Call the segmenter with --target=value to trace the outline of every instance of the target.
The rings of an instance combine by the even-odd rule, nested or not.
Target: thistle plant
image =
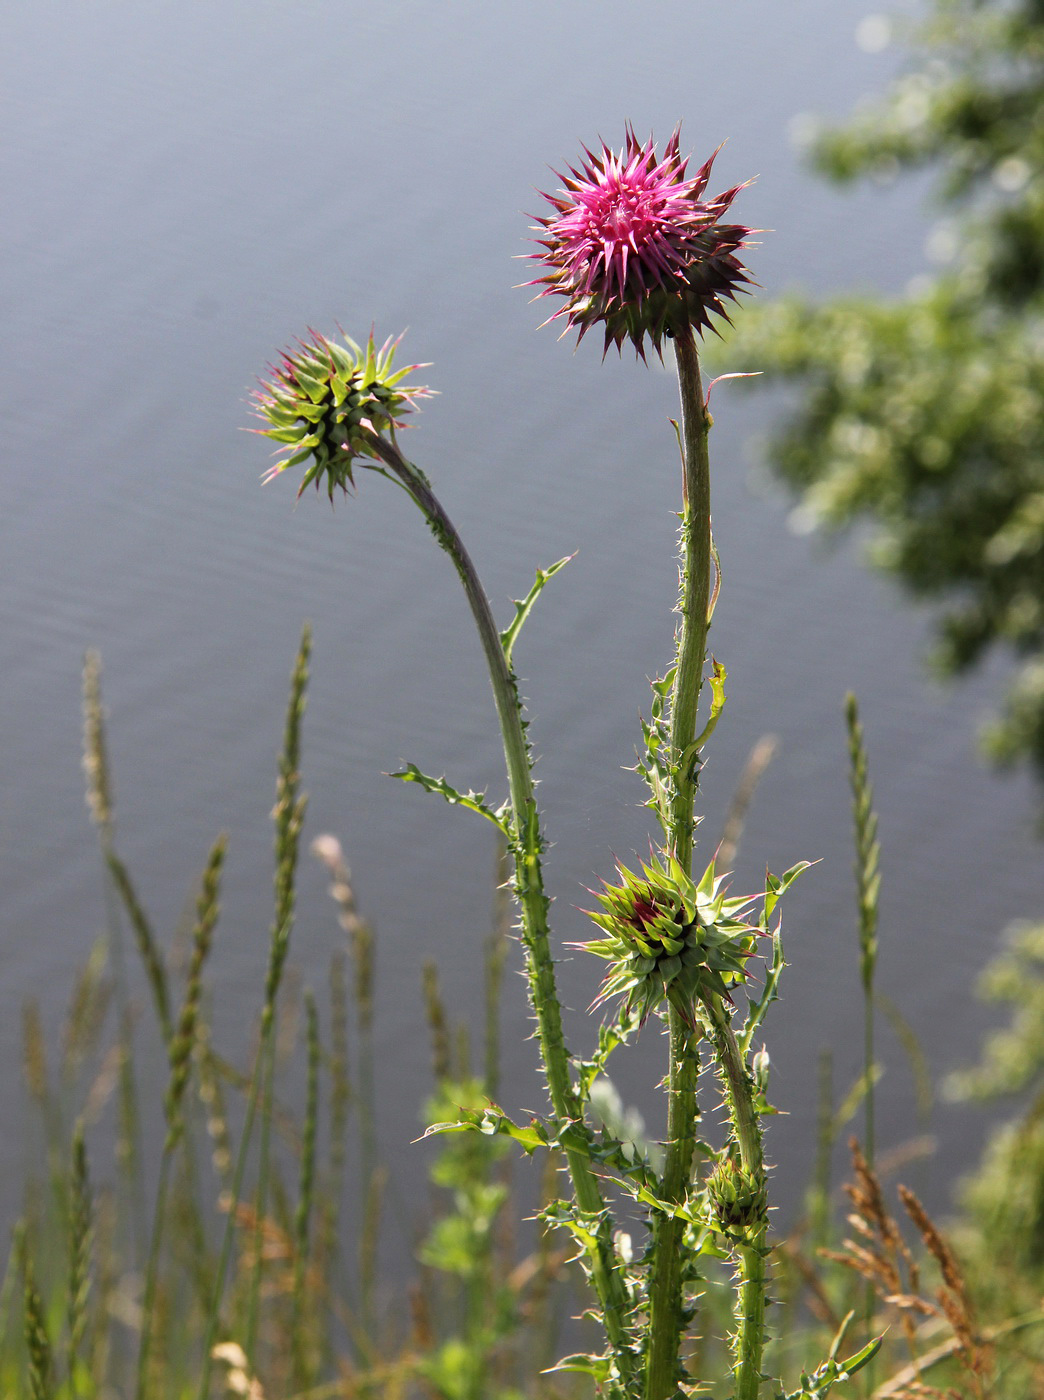
[[[668,1400],[716,1380],[686,1371],[687,1337],[695,1334],[704,1255],[731,1261],[735,1282],[731,1390],[735,1400],[755,1400],[764,1393],[768,1258],[768,1186],[760,1122],[768,1107],[768,1053],[753,1042],[775,997],[784,964],[777,904],[808,862],[767,878],[761,892],[733,895],[714,859],[693,877],[697,794],[704,751],[724,707],[726,672],[706,651],[721,575],[711,530],[708,395],[701,378],[697,340],[753,282],[740,258],[754,230],[725,221],[742,184],[708,198],[714,154],[690,177],[676,129],[661,154],[628,128],[621,151],[586,149],[537,223],[538,296],[563,299],[550,318],[583,337],[597,324],[604,329],[603,355],[629,341],[639,358],[673,347],[681,401],[680,582],[675,656],[655,682],[637,763],[661,837],[638,872],[618,864],[618,884],[605,883],[591,916],[600,933],[582,946],[609,964],[592,1006],[609,1008],[592,1057],[571,1056],[564,1039],[542,865],[546,839],[535,799],[531,752],[512,657],[522,628],[545,585],[566,561],[544,568],[501,631],[465,546],[421,469],[404,455],[397,437],[412,409],[432,391],[404,381],[418,366],[394,370],[395,342],[338,345],[315,333],[288,352],[255,397],[265,433],[283,449],[268,478],[300,466],[305,485],[353,494],[364,471],[402,486],[450,558],[465,589],[487,663],[504,749],[509,797],[500,806],[409,764],[397,775],[491,821],[508,846],[529,990],[550,1102],[550,1114],[519,1125],[494,1104],[460,1106],[456,1117],[429,1130],[505,1134],[529,1150],[560,1148],[567,1165],[572,1197],[549,1205],[543,1217],[571,1234],[592,1286],[605,1339],[601,1351],[565,1358],[559,1369],[588,1373],[600,1394],[619,1400]],[[609,1056],[655,1018],[667,1036],[667,1131],[662,1156],[614,1135],[588,1107]],[[714,1071],[727,1113],[727,1138],[718,1148],[697,1138],[699,1080]],[[845,1362],[836,1359],[840,1336],[826,1361],[792,1395],[824,1395],[870,1359],[875,1342]],[[623,1195],[645,1212],[648,1239],[641,1255],[618,1247],[613,1208]],[[750,968],[758,947],[767,953],[758,991]],[[789,1400],[782,1383],[772,1382],[774,1400]]]

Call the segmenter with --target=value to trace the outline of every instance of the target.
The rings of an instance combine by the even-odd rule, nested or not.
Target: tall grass
[[[31,1102],[42,1123],[43,1170],[28,1188],[0,1287],[0,1395],[9,1400],[211,1400],[233,1394],[255,1400],[565,1400],[593,1394],[590,1378],[552,1367],[582,1296],[566,1249],[519,1217],[555,1200],[562,1154],[549,1154],[537,1198],[518,1194],[512,1144],[502,1135],[447,1136],[432,1169],[432,1197],[417,1217],[416,1272],[382,1288],[379,1242],[386,1171],[379,1158],[373,1044],[379,940],[359,910],[341,845],[331,836],[317,837],[310,850],[330,879],[331,924],[340,931],[322,996],[306,988],[298,1001],[288,970],[305,800],[300,777],[301,728],[308,682],[308,633],[295,661],[277,781],[274,904],[267,968],[259,974],[257,1030],[246,1063],[232,1064],[215,1045],[210,955],[219,930],[220,879],[228,840],[218,836],[203,867],[193,925],[181,963],[157,935],[119,854],[97,657],[85,666],[85,771],[111,897],[109,932],[75,979],[56,1057],[31,1003],[24,1021],[24,1069]],[[1034,1220],[1025,1172],[1041,1174],[1039,1115],[982,1179],[974,1214],[949,1241],[909,1191],[891,1205],[884,1154],[854,1147],[846,1233],[835,1215],[830,1148],[873,1082],[869,1070],[839,1106],[823,1059],[818,1162],[809,1233],[775,1240],[766,1264],[782,1315],[770,1364],[839,1348],[853,1310],[870,1302],[873,1328],[891,1328],[875,1370],[874,1400],[943,1396],[1025,1400],[1044,1373],[1038,1328],[1043,1267],[1019,1221]],[[499,1091],[499,995],[511,944],[504,852],[499,851],[486,968],[481,1044],[472,1046],[432,963],[421,974],[433,1070],[428,1116],[442,1122],[463,1107],[480,1109]],[[860,981],[871,1014],[877,839],[862,733],[848,705],[859,875]],[[1004,983],[1023,1016],[1003,1043],[1009,1068],[1017,1047],[1023,1085],[1044,1072],[1037,1024],[1029,1024],[1040,943],[1023,936],[1018,976]],[[727,1376],[729,1318],[709,1303],[687,1364],[707,1377]],[[728,834],[734,845],[765,749],[745,776]],[[638,1220],[633,1237],[613,1242],[622,1259],[644,1247]],[[147,1065],[157,1047],[166,1061],[161,1083]],[[812,1377],[800,1395],[824,1395],[830,1387]],[[727,1383],[707,1382],[703,1394],[724,1397]],[[141,966],[138,978],[123,955],[133,949]]]
[[[89,808],[99,836],[109,898],[109,936],[92,951],[73,987],[56,1070],[35,1004],[26,1005],[23,1067],[31,1101],[42,1120],[47,1169],[43,1184],[30,1183],[0,1291],[0,1394],[7,1400],[150,1400],[242,1394],[258,1400],[359,1395],[381,1400],[421,1393],[478,1398],[496,1376],[496,1394],[569,1395],[577,1386],[563,1378],[529,1381],[523,1357],[552,1355],[559,1319],[547,1299],[569,1293],[570,1266],[541,1240],[518,1242],[502,1141],[444,1147],[434,1172],[432,1205],[413,1224],[424,1240],[406,1308],[390,1304],[380,1277],[381,1200],[388,1174],[379,1159],[373,1047],[377,938],[358,909],[347,864],[335,837],[317,837],[311,851],[328,874],[339,941],[332,954],[325,999],[303,990],[303,1019],[297,1016],[288,970],[305,799],[300,778],[301,727],[307,690],[310,638],[306,628],[293,670],[274,809],[274,911],[253,1051],[245,1065],[233,1065],[216,1049],[209,961],[219,923],[219,886],[228,838],[218,836],[204,866],[184,970],[156,933],[119,851],[97,655],[84,665],[85,767]],[[432,1067],[435,1097],[456,1104],[496,1087],[500,988],[507,942],[505,903],[498,893],[493,928],[486,941],[486,1002],[480,1080],[474,1079],[466,1037],[428,974],[429,997],[439,1001],[442,1043]],[[160,1047],[167,1063],[166,1086],[152,1087],[150,1040]],[[481,1217],[473,1253],[460,1254],[460,1231],[475,1231]],[[115,1139],[116,1176],[96,1166]],[[145,1002],[126,954],[132,948],[141,967]],[[285,1096],[304,1079],[299,1113]]]

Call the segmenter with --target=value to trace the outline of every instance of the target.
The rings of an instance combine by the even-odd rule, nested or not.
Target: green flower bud
[[[761,1223],[767,1218],[768,1203],[766,1183],[745,1171],[731,1152],[719,1159],[708,1180],[709,1195],[722,1228],[726,1230],[742,1230]]]
[[[378,465],[372,438],[391,434],[416,401],[434,392],[421,386],[403,384],[403,378],[422,365],[411,365],[393,372],[393,362],[398,340],[389,339],[377,350],[372,333],[363,348],[346,337],[343,346],[312,331],[312,340],[299,342],[297,348],[283,353],[281,365],[273,367],[273,379],[253,394],[257,412],[270,426],[254,430],[282,445],[283,457],[266,473],[265,482],[291,467],[307,464],[298,495],[313,481],[318,489],[324,476],[331,501],[335,487],[347,492],[354,484],[353,465]]]
[[[767,1048],[763,1046],[753,1057],[751,1063],[751,1069],[756,1089],[762,1096],[767,1094],[770,1070],[770,1059]]]
[[[618,865],[619,885],[605,884],[595,895],[602,908],[587,912],[606,936],[579,945],[610,963],[594,1009],[616,995],[623,995],[627,1011],[638,1007],[642,1021],[666,1000],[676,1007],[689,1025],[694,1025],[696,1003],[711,991],[731,1001],[729,987],[744,979],[747,961],[754,951],[754,936],[764,930],[742,917],[756,903],[758,896],[726,898],[721,877],[716,874],[713,860],[698,885],[687,875],[674,857],[664,854],[643,865],[639,874]]]

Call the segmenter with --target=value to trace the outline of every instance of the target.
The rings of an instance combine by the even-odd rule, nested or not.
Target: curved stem
[[[549,940],[548,899],[543,886],[541,854],[544,848],[516,679],[505,654],[487,597],[466,548],[423,474],[394,445],[374,434],[369,438],[372,449],[394,474],[423,513],[438,543],[449,554],[464,588],[480,637],[493,690],[503,743],[512,810],[511,842],[515,871],[515,892],[520,904],[528,980],[538,1028],[538,1038],[554,1114],[562,1125],[582,1124],[582,1107],[572,1086]],[[588,1156],[566,1145],[565,1155],[579,1210],[598,1219],[595,1244],[589,1251],[589,1262],[607,1333],[625,1380],[634,1363],[627,1331],[628,1297],[614,1254],[609,1216]]]
[[[683,460],[683,506],[681,514],[680,623],[670,721],[671,757],[675,770],[666,843],[687,874],[691,872],[695,825],[694,816],[697,753],[693,751],[709,621],[711,558],[709,442],[710,419],[704,403],[697,349],[691,328],[685,327],[674,339],[681,403]],[[649,1340],[645,1392],[646,1400],[667,1400],[676,1390],[679,1347],[683,1328],[681,1252],[683,1221],[662,1215],[654,1220],[654,1239],[649,1288]],[[698,1057],[689,1030],[677,1009],[669,1007],[668,1117],[665,1166],[661,1188],[664,1199],[675,1203],[684,1200],[691,1174],[697,1102]]]

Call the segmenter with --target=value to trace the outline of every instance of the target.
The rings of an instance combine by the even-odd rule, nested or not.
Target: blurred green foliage
[[[1044,0],[932,0],[928,19],[911,34],[911,65],[878,103],[864,106],[843,129],[822,132],[811,142],[812,161],[824,177],[841,184],[865,177],[881,180],[924,167],[933,172],[945,216],[928,238],[928,253],[942,265],[936,276],[915,278],[903,300],[854,295],[823,300],[802,292],[745,311],[741,329],[729,336],[729,360],[801,387],[801,396],[768,448],[773,470],[799,494],[802,523],[836,529],[864,519],[873,523],[872,557],[913,595],[937,606],[935,661],[944,672],[956,675],[998,650],[1017,661],[1004,698],[984,737],[988,754],[1002,764],[1028,763],[1044,781]]]
[[[950,1076],[946,1085],[950,1098],[986,1101],[1017,1098],[1024,1111],[1018,1119],[993,1130],[978,1172],[965,1184],[963,1200],[968,1214],[966,1244],[973,1258],[988,1257],[993,1269],[977,1269],[977,1278],[991,1280],[1010,1297],[1019,1297],[1025,1307],[1044,1289],[1044,924],[1016,926],[1008,932],[1006,949],[986,967],[979,985],[982,998],[1010,1007],[1010,1021],[987,1038],[978,1066]]]
[[[996,1318],[1005,1314],[1017,1320],[997,1350],[999,1394],[1033,1394],[1044,1371],[1044,1338],[1039,1327],[1018,1328],[1017,1319],[1038,1315],[1044,1287],[1044,924],[1017,924],[1007,931],[1004,948],[982,973],[978,991],[983,1000],[1008,1007],[1008,1022],[988,1035],[976,1066],[949,1076],[944,1085],[950,1099],[994,1102],[1006,1100],[1018,1105],[1018,1116],[993,1128],[976,1171],[961,1185],[961,1212],[953,1236],[983,1315]]]

